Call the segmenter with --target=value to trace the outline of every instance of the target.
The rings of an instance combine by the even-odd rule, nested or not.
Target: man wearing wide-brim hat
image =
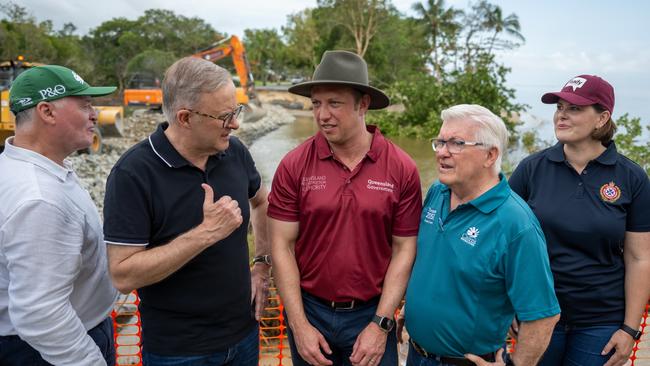
[[[324,55],[311,80],[291,87],[290,92],[311,98],[314,118],[320,131],[283,157],[274,177],[268,210],[275,279],[286,309],[293,363],[297,365],[397,365],[397,355],[393,315],[404,293],[414,259],[421,204],[420,180],[413,160],[393,143],[384,138],[377,127],[365,124],[365,114],[370,109],[382,109],[389,105],[389,98],[380,90],[369,85],[366,61],[354,53],[343,51],[327,51]]]

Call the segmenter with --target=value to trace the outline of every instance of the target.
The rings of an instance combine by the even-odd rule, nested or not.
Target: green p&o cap
[[[22,111],[36,106],[39,102],[56,100],[69,96],[101,96],[113,93],[117,87],[92,87],[87,83],[76,73],[72,70],[62,66],[54,65],[46,65],[31,68],[20,74],[14,81],[10,90],[10,109],[15,114]]]

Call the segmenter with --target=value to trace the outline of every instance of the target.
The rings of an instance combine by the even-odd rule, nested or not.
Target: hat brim
[[[72,94],[70,95],[77,96],[102,96],[110,94],[116,91],[118,87],[90,87],[80,91]]]
[[[573,93],[565,92],[552,92],[544,94],[541,98],[541,101],[546,104],[552,104],[557,103],[559,99],[563,99],[567,101],[572,104],[582,106],[597,104],[597,102]]]
[[[366,94],[370,95],[371,99],[369,109],[382,109],[390,105],[390,99],[384,92],[371,86],[359,83],[339,81],[340,80],[319,80],[317,81],[309,81],[291,86],[288,90],[291,93],[310,98],[311,96],[311,91],[314,86],[325,85],[332,85],[347,86],[358,90]]]

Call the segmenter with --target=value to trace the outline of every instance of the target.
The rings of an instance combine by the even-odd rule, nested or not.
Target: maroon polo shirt
[[[286,155],[281,162],[274,176],[269,201],[268,216],[281,221],[299,222],[299,232],[295,248],[295,254],[301,278],[301,288],[313,295],[332,301],[345,301],[353,299],[368,300],[380,294],[392,253],[392,236],[417,236],[421,209],[421,192],[419,176],[414,161],[402,150],[384,137],[376,126],[367,126],[368,131],[374,133],[371,148],[360,164],[352,171],[334,157],[326,139],[319,132]]]

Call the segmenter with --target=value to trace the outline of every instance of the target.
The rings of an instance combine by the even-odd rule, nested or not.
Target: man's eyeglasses
[[[244,107],[244,106],[240,104],[231,112],[226,113],[220,116],[215,116],[201,112],[195,111],[189,108],[182,108],[190,112],[201,116],[210,118],[223,121],[223,128],[226,128],[231,122],[239,117]]]
[[[442,139],[431,139],[432,147],[435,152],[439,152],[446,144],[448,151],[452,154],[459,153],[463,150],[465,146],[472,146],[485,145],[481,142],[470,142],[454,138],[446,140]]]

